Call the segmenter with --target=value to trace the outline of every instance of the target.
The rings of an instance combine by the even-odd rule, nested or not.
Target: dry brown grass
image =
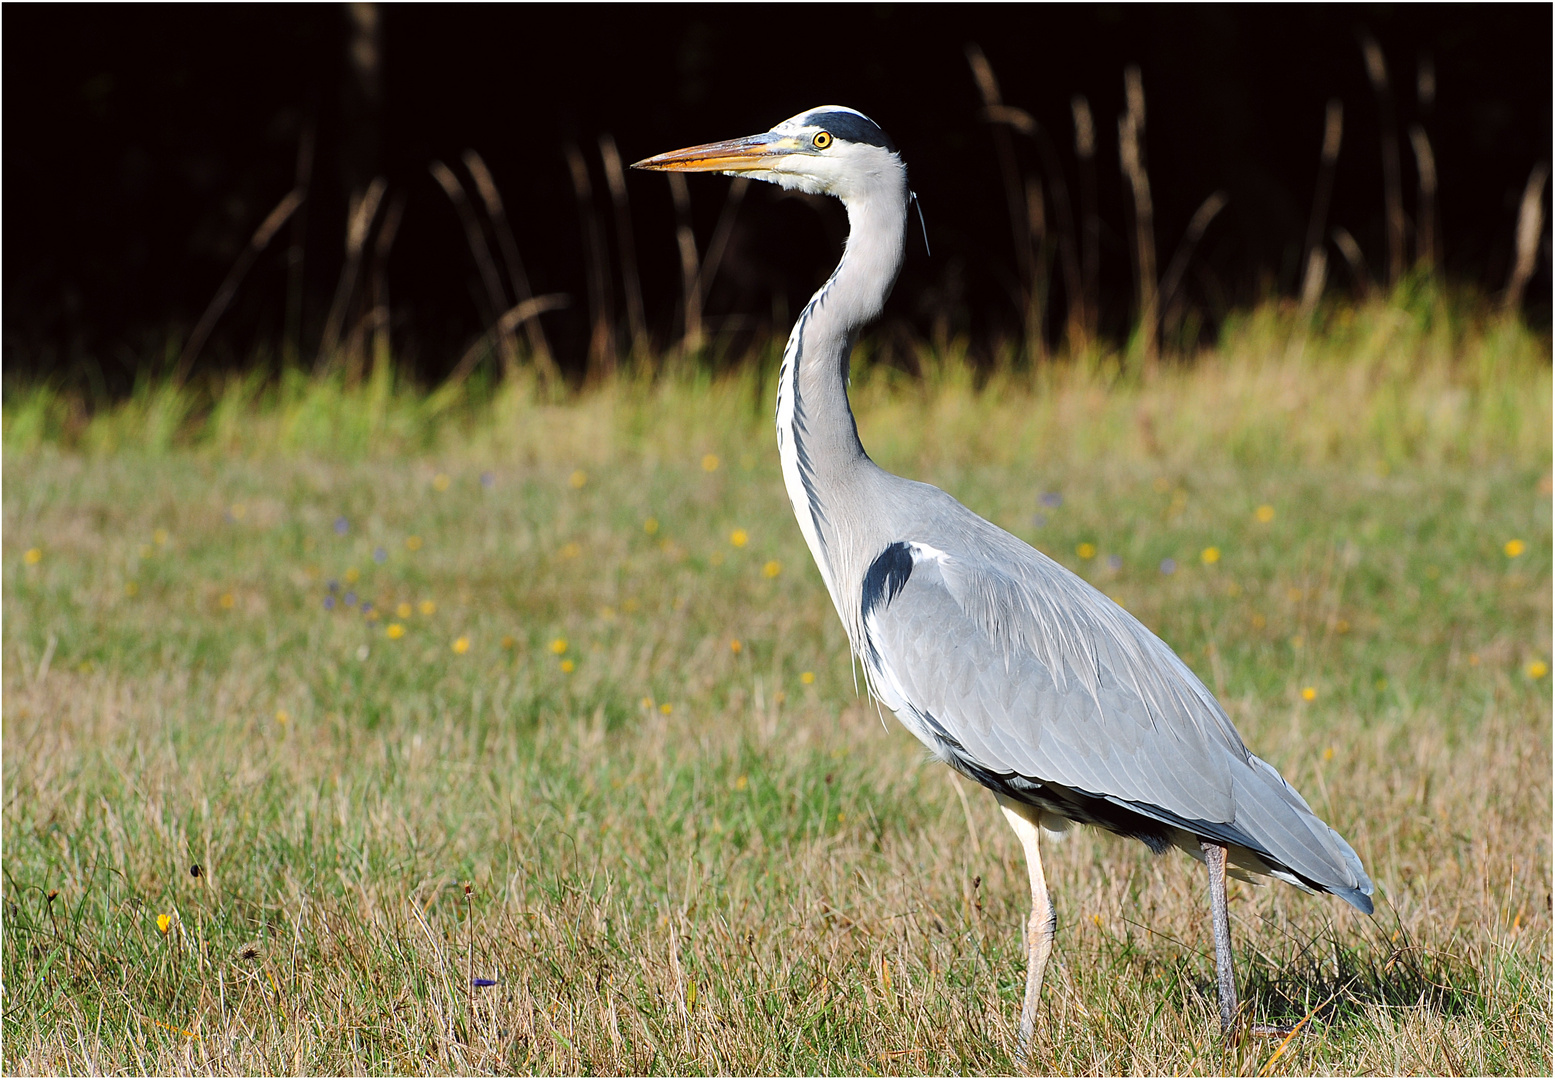
[[[99,454],[13,446],[4,463],[4,1065],[7,1072],[997,1072],[1009,1069],[1023,970],[1018,934],[1027,879],[1018,846],[983,792],[959,793],[898,726],[855,696],[843,637],[789,516],[752,385],[620,384],[556,407],[514,396],[431,453],[362,458],[223,447]],[[1551,1066],[1551,750],[1550,653],[1549,371],[1534,364],[1472,377],[1453,364],[1325,366],[1281,348],[1119,389],[1094,370],[1033,391],[1007,380],[991,395],[944,375],[931,395],[877,378],[860,387],[862,436],[884,463],[942,484],[1116,594],[1202,673],[1244,733],[1352,842],[1380,887],[1376,919],[1285,887],[1231,887],[1243,996],[1256,1019],[1312,1020],[1291,1043],[1219,1040],[1203,882],[1196,864],[1085,831],[1048,850],[1060,926],[1037,1038],[1040,1068],[1059,1073],[1547,1073]],[[319,607],[350,567],[379,621]],[[252,427],[284,443],[285,418],[260,411]]]

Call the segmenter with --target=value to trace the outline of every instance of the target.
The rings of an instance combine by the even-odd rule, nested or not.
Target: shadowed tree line
[[[114,396],[148,372],[177,378],[264,363],[356,375],[389,358],[428,381],[534,365],[543,376],[573,379],[682,354],[719,366],[763,353],[834,262],[847,222],[834,202],[731,181],[630,174],[624,163],[674,146],[750,133],[814,104],[848,103],[875,116],[900,145],[923,205],[931,256],[918,235],[876,341],[884,356],[965,340],[974,357],[1034,360],[1107,342],[1147,365],[1211,337],[1232,310],[1277,297],[1311,313],[1329,298],[1448,285],[1543,324],[1549,320],[1550,9],[1323,9],[551,8],[436,10],[355,5],[299,9],[7,9],[4,364],[11,375],[43,375]]]

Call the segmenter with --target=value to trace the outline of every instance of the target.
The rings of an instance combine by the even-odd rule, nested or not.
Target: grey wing
[[[1332,891],[1369,911],[1371,884],[1349,845],[1318,818],[1272,766],[1251,755],[1216,700],[1166,644],[1093,587],[1007,534],[1000,534],[999,562],[958,556],[924,544],[892,544],[866,578],[863,615],[865,665],[877,696],[931,749],[990,774],[1064,786],[1190,833],[1248,849],[1312,885]],[[895,573],[879,574],[888,559]]]

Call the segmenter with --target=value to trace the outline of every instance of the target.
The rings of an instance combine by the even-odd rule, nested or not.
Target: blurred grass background
[[[126,401],[94,408],[66,387],[9,387],[4,403],[4,1066],[8,1072],[987,1072],[1009,1070],[1023,974],[1024,865],[991,800],[952,778],[857,692],[845,640],[786,505],[769,426],[776,352],[721,378],[692,366],[621,372],[575,393],[518,375],[424,391],[382,361],[359,374],[143,382]],[[1486,308],[1404,293],[1307,315],[1270,303],[1232,321],[1212,350],[1148,373],[1104,348],[1049,365],[973,367],[954,343],[915,351],[911,373],[856,354],[854,396],[863,442],[884,467],[936,483],[1093,581],[1162,635],[1219,695],[1241,730],[1356,847],[1379,886],[1376,919],[1284,887],[1231,886],[1240,979],[1256,1019],[1310,1024],[1291,1042],[1219,1042],[1202,880],[1191,864],[1086,830],[1049,850],[1060,931],[1038,1032],[1040,1067],[1053,1072],[1547,1073],[1551,1064],[1550,341]]]

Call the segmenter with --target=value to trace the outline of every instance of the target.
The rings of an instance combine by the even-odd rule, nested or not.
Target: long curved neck
[[[778,439],[785,483],[799,524],[845,625],[852,637],[857,619],[856,576],[862,581],[864,553],[856,552],[860,531],[848,490],[863,472],[874,468],[861,445],[847,395],[848,362],[857,333],[880,313],[903,261],[907,192],[905,173],[883,177],[865,193],[846,199],[851,229],[841,263],[800,314],[788,341],[780,374],[777,407]]]

